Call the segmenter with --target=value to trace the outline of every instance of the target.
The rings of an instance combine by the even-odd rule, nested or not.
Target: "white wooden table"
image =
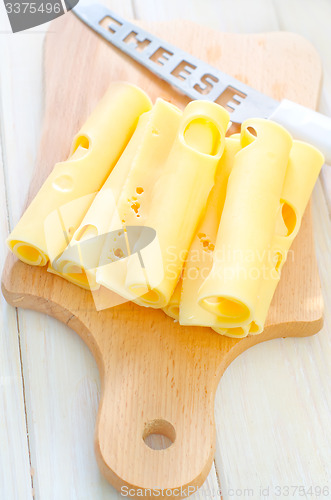
[[[324,167],[313,196],[315,242],[326,307],[324,328],[316,337],[279,339],[258,345],[244,353],[232,363],[221,380],[216,400],[217,449],[214,464],[206,483],[195,496],[221,498],[219,491],[221,484],[223,499],[331,498],[330,388],[331,282],[330,244],[331,240],[331,168]],[[1,296],[0,323],[0,499],[77,500],[89,499],[98,500],[115,498],[121,496],[101,477],[94,458],[93,437],[100,388],[96,364],[87,348],[76,334],[55,320],[37,313],[9,307]],[[6,251],[4,240],[20,216],[34,166],[42,119],[42,45],[47,25],[12,36],[2,3],[0,1],[0,109],[1,123],[0,186],[0,264],[4,262]],[[236,32],[259,32],[286,30],[300,33],[312,41],[322,57],[325,77],[321,97],[320,110],[331,116],[331,0],[103,0],[109,7],[126,17],[153,20],[190,19],[223,31]]]

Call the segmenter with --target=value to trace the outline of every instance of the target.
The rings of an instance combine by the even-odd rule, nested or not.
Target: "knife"
[[[280,102],[260,92],[216,68],[150,33],[138,26],[124,19],[103,5],[80,3],[72,9],[76,16],[106,40],[184,94],[193,100],[202,99],[216,102],[226,107],[231,114],[231,123],[240,124],[248,118],[268,118],[284,126],[292,135],[295,139],[308,142],[316,147],[324,154],[326,163],[331,164],[331,118],[286,99]]]

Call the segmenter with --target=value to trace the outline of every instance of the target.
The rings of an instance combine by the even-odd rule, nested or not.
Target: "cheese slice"
[[[247,336],[249,332],[250,326],[251,325],[243,325],[245,326],[238,327],[218,328],[213,328],[213,330],[220,334],[231,338],[243,338]]]
[[[263,267],[274,233],[277,213],[289,155],[292,144],[292,138],[284,128],[273,122],[261,119],[248,120],[242,125],[241,138],[242,149],[236,154],[233,167],[229,177],[225,201],[216,241],[211,271],[201,286],[198,296],[198,301],[201,306],[217,317],[217,328],[235,328],[244,326],[250,323],[255,315],[255,311],[259,296]]]
[[[240,136],[234,135],[225,139],[225,149],[217,168],[215,179],[215,183],[209,195],[205,213],[193,239],[184,267],[183,273],[179,320],[180,324],[185,325],[214,326],[217,321],[217,317],[212,313],[202,307],[198,303],[198,293],[201,286],[204,281],[209,274],[213,263],[213,255],[220,221],[226,196],[226,192],[228,180],[234,161],[235,156],[241,148]]]
[[[104,265],[108,256],[112,256],[116,248],[111,236],[107,237],[101,253],[99,265],[96,271],[96,281],[105,287],[116,292],[128,300],[135,300],[139,294],[132,293],[126,285],[128,265],[140,276],[140,281],[146,289],[147,284],[145,271],[143,267],[144,260],[149,260],[160,263],[160,253],[157,238],[145,247],[146,233],[144,229],[148,213],[154,208],[151,206],[153,187],[162,174],[165,162],[177,133],[182,113],[177,107],[162,99],[157,99],[153,109],[143,117],[127,149],[132,148],[132,155],[126,157],[125,152],[122,158],[125,164],[120,167],[126,171],[125,181],[115,198],[118,217],[122,228],[130,228],[137,226],[142,228],[136,241],[130,244],[127,238],[126,257],[117,262],[111,259],[109,265]],[[159,265],[156,270],[154,265],[152,280],[159,282],[162,278],[159,272],[161,266]],[[118,223],[109,219],[109,230],[113,231]],[[135,247],[140,247],[139,252],[135,251]],[[133,140],[137,145],[130,145]],[[111,188],[113,180],[109,179]],[[97,222],[99,216],[94,218]],[[127,236],[131,234],[128,229]]]
[[[107,233],[110,233],[112,240],[112,252],[104,257],[104,262],[109,259],[113,262],[121,259],[126,252],[126,246],[122,231],[122,221],[117,208],[118,201],[136,155],[141,145],[142,139],[151,110],[141,115],[134,133],[123,153],[102,187],[95,197],[81,223],[73,235],[71,242],[66,249],[54,263],[54,267],[68,280],[85,288],[96,290],[101,286],[96,280],[96,272],[104,245]],[[117,230],[120,234],[113,234]]]
[[[164,312],[170,317],[177,321],[179,320],[179,314],[181,299],[182,283],[182,279],[180,279],[168,303],[163,309]]]
[[[156,308],[164,308],[169,302],[178,282],[193,237],[205,207],[209,193],[214,183],[216,168],[224,150],[225,134],[229,120],[229,116],[225,109],[215,103],[204,101],[191,101],[185,109],[175,141],[162,170],[162,174],[155,183],[152,190],[150,208],[146,218],[145,225],[155,229],[161,251],[163,278],[158,284],[151,281],[159,265],[151,254],[144,260],[145,270],[145,281],[133,266],[128,267],[126,285],[128,289],[139,297],[136,302],[141,305]]]
[[[278,221],[269,253],[268,265],[264,274],[260,292],[253,320],[249,327],[249,334],[258,334],[263,331],[268,312],[275,290],[280,279],[281,270],[287,258],[290,247],[298,232],[300,227],[302,218],[312,192],[314,186],[324,161],[323,155],[314,147],[306,143],[299,141],[294,141],[291,150],[284,183],[279,204],[278,217]],[[294,259],[295,255],[289,257]]]
[[[50,258],[52,263],[65,249],[82,220],[96,193],[101,187],[123,151],[135,129],[139,116],[151,108],[151,102],[147,95],[136,86],[125,83],[113,83],[74,139],[69,159],[56,165],[8,238],[7,243],[9,247],[18,258],[24,262],[33,265],[44,266]]]
[[[204,280],[203,273],[209,274],[212,264],[213,250],[226,194],[226,183],[233,164],[235,155],[240,149],[239,140],[235,141],[235,136],[226,139],[225,150],[217,171],[215,185],[209,197],[205,216],[198,229],[190,249],[184,269],[184,278],[181,286],[180,313],[179,319],[181,324],[192,325],[210,326],[219,333],[234,338],[242,338],[250,334],[257,334],[262,332],[273,294],[280,278],[280,270],[286,259],[287,252],[299,229],[302,217],[323,162],[323,158],[319,151],[307,144],[295,140],[291,149],[280,199],[275,229],[271,244],[267,250],[262,274],[258,299],[253,320],[250,324],[236,327],[217,327],[217,316],[197,304],[198,291]],[[177,298],[176,293],[174,297],[174,303]]]

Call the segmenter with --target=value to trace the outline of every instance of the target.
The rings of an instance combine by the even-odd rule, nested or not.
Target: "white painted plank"
[[[278,20],[280,25],[280,29],[288,31],[292,31],[300,34],[311,41],[321,56],[324,64],[324,68],[327,78],[327,90],[330,95],[331,89],[331,54],[330,50],[331,42],[330,22],[331,16],[331,3],[327,0],[314,0],[314,3],[309,0],[275,0],[274,3]]]
[[[327,165],[325,164],[322,169],[320,176],[324,195],[327,203],[329,216],[331,219],[331,165]],[[330,117],[331,117],[331,84],[329,92],[327,89],[327,85],[323,85],[321,95],[319,110],[323,113]],[[330,82],[331,80],[331,63],[330,66]],[[331,36],[330,38],[330,44],[331,42]]]
[[[2,137],[6,152],[6,161],[4,165],[7,181],[6,185],[9,211],[9,224],[12,228],[19,219],[24,206],[28,187],[34,167],[37,147],[39,140],[42,115],[42,91],[40,79],[40,64],[42,49],[42,45],[45,28],[40,27],[33,35],[30,30],[28,34],[19,33],[6,35],[1,37],[2,46],[1,57],[1,101],[3,122],[2,131]],[[34,95],[38,95],[38,99],[33,99]]]
[[[289,498],[318,498],[317,494],[302,494],[312,486],[328,487],[331,493],[331,481],[329,465],[331,461],[331,439],[329,428],[331,409],[330,387],[331,371],[329,360],[331,356],[330,334],[331,330],[331,312],[327,305],[331,303],[330,271],[331,267],[331,226],[321,185],[318,181],[313,198],[314,235],[325,304],[325,325],[322,331],[312,337],[274,340],[257,346],[244,353],[231,364],[224,375],[218,390],[216,405],[217,437],[216,465],[222,488],[224,500],[232,499],[234,490],[238,498],[246,489],[246,497],[254,491],[254,498],[279,498],[277,486],[282,487],[280,498],[286,498],[286,486],[302,486],[305,490],[297,491]],[[261,485],[265,490],[265,495],[259,493]]]
[[[0,303],[0,451],[0,498],[9,499],[18,499],[27,500],[32,499],[32,483],[30,473],[29,449],[25,414],[23,384],[20,355],[20,348],[15,309],[8,306],[1,294]],[[0,211],[1,215],[0,222],[0,263],[1,273],[7,252],[5,241],[8,234],[8,223],[3,160],[6,161],[6,147],[3,132],[4,119],[2,93],[0,99],[0,122],[2,122],[1,131],[0,154]],[[0,90],[8,84],[4,78],[5,73],[6,53],[5,38],[0,35]],[[0,18],[0,30],[3,31],[7,29],[6,19]]]
[[[222,500],[220,497],[220,485],[219,487],[217,476],[215,464],[213,463],[211,470],[206,480],[202,486],[192,495],[189,497],[193,500],[198,500],[215,499]]]
[[[175,0],[158,1],[150,0],[133,0],[137,18],[147,20],[160,21],[176,19],[184,19],[193,21],[221,31],[232,32],[263,32],[277,29],[277,20],[275,16],[273,4],[272,0],[193,0],[183,0],[179,1]]]
[[[101,4],[105,5],[116,13],[128,19],[133,19],[135,16],[133,7],[132,2],[132,0],[98,0],[97,4]],[[79,3],[80,5],[84,5],[84,3],[89,4],[91,4],[91,0],[80,0]]]
[[[275,5],[281,29],[298,33],[311,41],[319,53],[323,62],[324,77],[319,110],[323,113],[331,117],[331,32],[330,28],[331,14],[331,2],[328,0],[296,0],[276,0]],[[331,166],[325,166],[322,171],[321,178],[324,194],[327,200],[329,214],[331,214]]]
[[[331,371],[329,361],[331,354],[330,334],[331,330],[331,312],[326,306],[325,315],[325,325],[322,331],[312,337],[274,340],[254,347],[235,360],[227,370],[219,387],[216,402],[216,414],[218,443],[216,455],[216,464],[221,483],[224,500],[235,497],[250,495],[249,490],[255,492],[250,497],[267,499],[279,497],[277,485],[283,488],[280,498],[286,498],[286,486],[302,486],[305,490],[295,492],[290,498],[318,498],[318,494],[306,495],[302,491],[309,491],[310,486],[330,487],[331,439],[329,428],[331,407],[330,388]],[[331,304],[330,270],[331,266],[331,227],[321,186],[318,181],[313,198],[314,234],[325,303]],[[265,494],[260,493],[261,486]]]
[[[16,310],[8,306],[1,294],[0,303],[0,498],[27,500],[32,499],[32,486],[30,474],[30,467],[24,404],[23,387],[20,358],[20,350],[16,319]],[[0,220],[0,265],[2,269],[6,254],[5,239],[8,233],[4,179],[1,155],[5,155],[0,146],[0,209],[2,216]]]
[[[93,358],[85,345],[74,332],[52,318],[30,311],[22,311],[20,315],[20,328],[24,344],[24,374],[29,422],[32,458],[35,470],[34,483],[37,498],[51,500],[62,498],[72,500],[120,498],[118,494],[101,476],[96,463],[93,446],[94,432],[100,389],[99,375]]]
[[[331,169],[330,165],[324,165],[322,169],[321,175],[321,179],[323,188],[323,193],[326,199],[328,207],[328,212],[330,219],[331,217]]]

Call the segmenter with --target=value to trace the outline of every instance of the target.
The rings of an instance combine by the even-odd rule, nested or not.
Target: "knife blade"
[[[280,102],[268,96],[192,55],[148,32],[142,28],[124,19],[103,5],[94,3],[80,3],[72,10],[78,18],[114,46],[168,83],[181,93],[187,95],[191,100],[200,99],[214,101],[226,107],[231,114],[232,123],[240,124],[249,118],[270,118],[287,128],[294,138],[309,142],[321,150],[325,157],[327,163],[331,163],[331,119],[310,109],[286,99]]]

